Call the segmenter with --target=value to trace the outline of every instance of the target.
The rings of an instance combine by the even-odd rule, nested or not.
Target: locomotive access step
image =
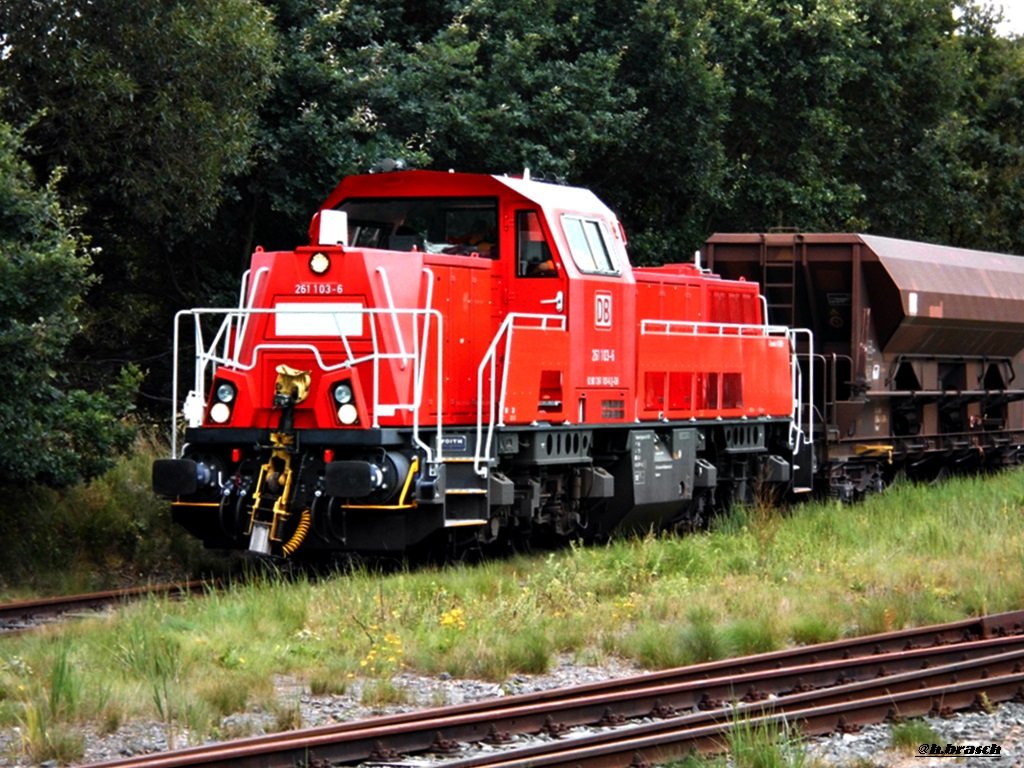
[[[457,461],[452,462],[444,461],[443,468],[445,479],[445,527],[484,524],[491,519],[490,506],[511,506],[515,500],[515,490],[513,482],[503,474],[492,470],[486,478],[478,475],[473,462]]]
[[[489,478],[477,475],[473,461],[460,460],[446,461],[444,462],[445,472],[445,527],[485,524],[488,518],[488,498]]]

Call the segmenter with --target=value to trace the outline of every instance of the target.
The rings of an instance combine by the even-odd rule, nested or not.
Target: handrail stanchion
[[[474,470],[480,477],[486,477],[491,459],[490,447],[495,426],[503,426],[504,407],[509,371],[508,361],[510,356],[513,332],[517,327],[523,330],[529,328],[565,332],[567,326],[565,316],[524,313],[510,313],[505,318],[492,339],[478,367],[477,374],[477,414],[476,447],[474,454]],[[502,370],[500,391],[495,394],[496,358],[497,346],[505,337],[505,365]],[[485,373],[489,373],[489,390],[487,420],[488,424],[486,438],[483,431],[484,414],[483,381]],[[539,322],[539,325],[515,325],[519,322]],[[548,327],[548,321],[557,321],[557,327]],[[496,406],[499,412],[497,425],[495,413]],[[486,444],[486,452],[482,452],[482,446]]]

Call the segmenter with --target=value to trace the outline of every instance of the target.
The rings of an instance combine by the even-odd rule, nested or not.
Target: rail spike
[[[371,761],[385,761],[394,760],[399,757],[399,753],[394,749],[386,747],[383,742],[378,740],[375,744],[374,748],[367,757]]]
[[[861,725],[847,722],[844,716],[840,716],[837,722],[835,730],[835,734],[852,734],[860,732],[861,728]]]
[[[677,710],[670,705],[665,705],[660,699],[656,699],[653,707],[649,714],[650,717],[658,719],[667,719],[676,716]]]
[[[569,729],[567,725],[563,723],[556,723],[550,715],[548,715],[545,720],[544,724],[541,729],[540,733],[555,738],[561,738]]]
[[[495,724],[491,722],[487,735],[484,740],[487,743],[493,745],[501,745],[510,743],[513,739],[509,731],[498,731]]]
[[[612,727],[624,724],[626,720],[625,716],[620,713],[614,713],[610,707],[605,709],[601,718],[598,722],[598,725],[602,727]]]
[[[442,736],[441,732],[437,732],[434,740],[430,746],[429,751],[434,753],[447,754],[455,754],[461,751],[461,746],[459,742],[451,739],[446,739]]]

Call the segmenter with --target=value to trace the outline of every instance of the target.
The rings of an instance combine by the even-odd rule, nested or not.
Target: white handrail
[[[257,289],[263,276],[271,271],[269,267],[265,266],[258,270],[248,290],[248,298],[243,302],[243,296],[247,282],[250,277],[251,269],[246,271],[243,277],[243,284],[239,299],[239,309],[251,309],[256,295]],[[248,322],[248,315],[243,319],[239,318],[237,321],[235,340],[235,349],[238,349],[247,330]]]
[[[790,330],[788,335],[790,343],[793,374],[794,398],[794,409],[790,441],[790,445],[795,455],[800,449],[802,443],[813,444],[814,404],[815,381],[814,376],[814,343],[813,332],[809,329],[795,328]],[[804,390],[802,368],[800,364],[800,357],[805,357],[807,361],[807,379],[808,407],[804,408],[803,395]],[[802,356],[798,351],[797,337],[802,335],[807,335],[807,351]],[[805,411],[807,423],[805,429],[802,415]]]
[[[178,452],[177,427],[180,399],[178,383],[181,352],[180,336],[182,320],[192,317],[195,348],[193,387],[187,399],[197,399],[205,405],[207,381],[212,381],[218,368],[223,366],[242,371],[254,370],[264,352],[279,350],[309,354],[319,369],[325,373],[367,364],[373,365],[373,383],[370,406],[374,427],[378,427],[380,410],[409,411],[413,414],[413,441],[425,451],[427,461],[432,461],[442,442],[443,421],[439,408],[434,449],[420,437],[419,411],[424,401],[423,392],[430,336],[434,337],[437,370],[437,402],[443,402],[443,346],[442,341],[443,321],[439,312],[429,307],[425,309],[374,308],[328,309],[314,304],[307,307],[269,308],[198,308],[179,311],[175,317],[173,340],[172,415],[171,451],[174,457]],[[319,345],[308,341],[258,343],[245,350],[248,354],[243,358],[244,333],[239,328],[247,328],[252,315],[307,314],[329,314],[333,317],[339,336],[327,338],[333,343],[342,342],[346,353],[345,359],[337,363],[328,363]],[[397,361],[403,370],[412,362],[412,392],[408,402],[382,403],[380,393],[380,365],[387,361]],[[397,325],[397,315],[406,315],[412,318],[413,350],[407,350],[404,341],[400,341],[398,352],[390,352],[383,350],[376,320],[390,316]],[[348,334],[343,331],[342,316],[356,315],[369,318],[369,350],[359,356],[354,355]],[[203,319],[223,317],[211,343],[204,342]],[[218,351],[222,341],[233,333],[237,340],[233,350]],[[423,324],[422,339],[419,330],[420,318]],[[428,301],[433,293],[428,289]],[[358,337],[367,341],[364,333]]]
[[[745,324],[681,320],[654,319],[642,319],[641,324],[641,335],[698,336],[752,335],[759,336],[785,336],[791,329],[787,326],[779,325]]]
[[[476,446],[474,454],[474,470],[480,477],[486,477],[491,459],[490,449],[495,426],[504,426],[503,417],[509,370],[508,360],[515,328],[527,328],[565,332],[568,323],[564,315],[553,315],[526,313],[511,313],[506,316],[487,349],[478,367],[477,380],[477,419]],[[503,366],[500,389],[496,398],[495,385],[495,377],[497,361],[496,351],[503,337],[505,339],[504,350],[505,365]],[[488,374],[489,386],[486,439],[483,439],[484,409],[483,384],[485,372]],[[534,323],[529,325],[515,325],[519,321]],[[482,447],[486,443],[486,452],[482,452]]]
[[[394,310],[395,306],[386,271],[383,267],[378,266],[375,272],[381,277],[388,310]],[[399,327],[397,315],[392,313],[393,329],[399,345],[400,353],[405,355],[405,347],[403,338]],[[403,359],[400,367],[404,370],[405,364]]]
[[[430,321],[433,310],[432,306],[434,282],[434,272],[428,267],[423,267],[422,273],[426,280],[426,294],[424,305],[426,312],[423,318],[423,341],[415,385],[415,391],[421,394],[423,390],[430,335]],[[414,440],[425,453],[428,462],[433,460],[434,449],[437,451],[437,461],[443,461],[443,454],[442,441],[438,439],[435,447],[431,447],[419,439],[418,434],[419,406],[413,411],[414,417]],[[436,390],[438,394],[437,423],[437,435],[441,436],[443,420],[440,395],[442,391],[443,371],[441,365],[441,353],[439,344]],[[414,322],[414,335],[416,332],[416,326]]]

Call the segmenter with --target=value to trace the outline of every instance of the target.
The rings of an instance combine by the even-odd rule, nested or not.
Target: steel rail
[[[191,581],[186,583],[142,586],[73,595],[42,598],[0,604],[0,636],[22,628],[17,623],[25,624],[60,617],[80,611],[97,610],[126,602],[139,600],[150,596],[163,595],[177,599],[187,596],[205,593],[212,586],[209,582]]]
[[[685,751],[701,747],[708,732],[717,732],[716,751],[724,751],[730,730],[776,724],[798,728],[805,736],[856,730],[862,725],[932,713],[937,714],[993,703],[1024,699],[1024,656],[1020,650],[1005,654],[869,680],[851,682],[762,701],[720,706],[712,710],[666,717],[660,721],[629,725],[622,723],[618,732],[612,728],[560,742],[544,742],[521,748],[456,760],[438,760],[447,768],[495,768],[499,766],[529,765],[584,765],[580,752],[626,755],[628,760],[615,765],[627,766],[641,744]],[[606,713],[604,722],[614,725],[619,719]]]
[[[993,703],[1024,699],[1024,672],[871,697],[857,698],[831,704],[784,711],[768,706],[741,708],[722,713],[723,719],[717,723],[692,727],[681,718],[670,727],[664,726],[654,733],[637,731],[580,738],[570,743],[559,741],[478,759],[437,761],[437,765],[446,768],[576,768],[634,768],[668,762],[692,751],[709,752],[727,752],[729,734],[733,729],[792,728],[807,736],[847,731],[851,724],[881,723],[896,718],[908,718],[968,709],[976,706],[980,696]]]

